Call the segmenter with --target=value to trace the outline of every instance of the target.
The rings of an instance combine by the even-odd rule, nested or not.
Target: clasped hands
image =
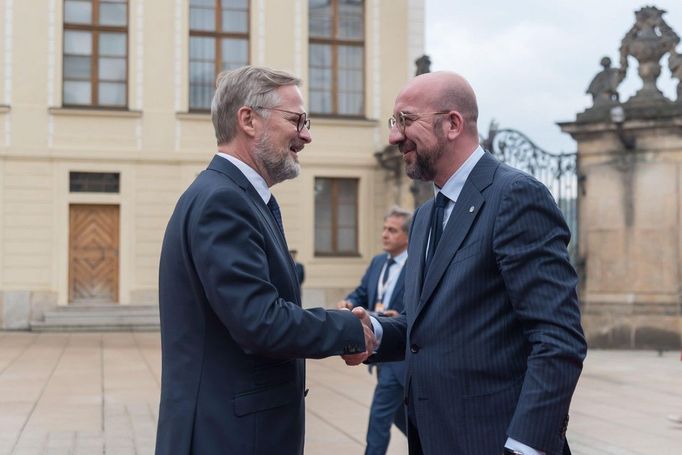
[[[368,357],[372,355],[378,344],[377,340],[374,333],[373,326],[368,313],[363,307],[355,307],[350,311],[361,321],[364,333],[366,351],[360,353],[343,355],[341,357],[343,358],[347,365],[352,366],[358,365],[365,361]]]

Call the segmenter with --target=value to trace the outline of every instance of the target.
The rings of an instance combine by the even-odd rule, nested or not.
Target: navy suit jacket
[[[347,300],[353,303],[353,306],[360,306],[373,312],[377,299],[377,288],[379,281],[382,268],[390,256],[386,253],[382,253],[375,256],[370,263],[363,277],[359,286],[346,297]],[[404,307],[403,303],[405,267],[403,267],[396,281],[388,308],[395,310],[400,314]]]
[[[425,277],[423,272],[433,199],[416,210],[410,237],[405,286],[405,315],[400,318],[379,318],[385,333],[379,350],[371,360],[377,361],[407,357],[407,397],[413,410],[423,449],[428,454],[466,454],[499,455],[508,436],[551,455],[563,453],[570,401],[579,376],[586,351],[576,294],[577,276],[569,261],[567,250],[570,234],[562,215],[547,188],[528,175],[499,162],[487,152],[472,170],[455,205]]]
[[[363,277],[359,286],[346,297],[347,300],[353,303],[353,306],[360,306],[370,311],[374,311],[377,299],[377,290],[382,268],[390,256],[386,253],[382,253],[375,256],[370,263]],[[404,310],[404,298],[405,267],[403,267],[397,278],[388,307],[400,313]],[[405,362],[390,361],[382,363],[382,368],[387,368],[391,369],[395,372],[395,376],[399,379],[404,386],[405,368]]]
[[[156,451],[157,455],[210,454],[303,454],[304,435],[305,358],[317,358],[365,350],[363,330],[357,318],[348,311],[302,310],[295,268],[284,238],[269,210],[254,188],[234,165],[222,157],[215,157],[180,198],[166,230],[160,260],[159,287],[162,352],[162,380]]]

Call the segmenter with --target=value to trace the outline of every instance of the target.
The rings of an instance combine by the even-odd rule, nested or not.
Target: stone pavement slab
[[[129,455],[153,455],[160,386],[160,342],[158,333],[50,333],[0,332],[0,455]],[[682,363],[677,352],[666,352],[662,356],[650,351],[595,351],[590,351],[572,405],[568,436],[574,455],[678,455],[682,453],[682,425],[666,421],[666,414],[682,414]],[[362,454],[370,402],[376,380],[364,367],[348,368],[337,358],[308,362],[308,388],[306,426],[306,455]],[[407,454],[407,445],[404,436],[394,426],[388,455]]]

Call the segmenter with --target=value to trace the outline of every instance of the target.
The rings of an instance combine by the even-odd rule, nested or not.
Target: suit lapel
[[[434,202],[433,197],[421,207],[418,212],[419,216],[415,218],[409,245],[414,248],[408,255],[408,260],[413,257],[416,258],[417,269],[416,283],[417,289],[421,289],[423,285],[423,269],[425,265],[425,258],[429,232],[430,218]]]
[[[380,259],[375,261],[374,265],[371,270],[368,282],[369,283],[368,296],[368,309],[373,312],[377,299],[377,289],[379,281],[381,278],[380,276],[381,270],[387,259],[387,255],[383,255]]]
[[[300,295],[300,286],[298,281],[294,263],[288,250],[288,246],[283,234],[277,225],[271,212],[258,193],[241,171],[228,160],[219,156],[215,156],[207,168],[215,170],[227,176],[231,179],[246,192],[248,196],[248,200],[260,215],[268,229],[270,238],[274,239],[281,252],[286,259],[289,269],[289,278],[292,284],[293,288],[297,290],[296,295]]]
[[[405,271],[406,267],[403,266],[398,277],[392,294],[390,303],[389,308],[401,312],[403,308],[402,304],[399,305],[397,300],[399,295],[403,294],[404,288],[404,281]]]
[[[481,192],[491,184],[493,176],[499,162],[486,152],[473,169],[464,185],[451,214],[424,280],[415,317],[419,314],[431,297],[452,259],[462,244],[484,204],[485,199]],[[423,258],[425,250],[425,245],[422,250],[420,273],[423,269]],[[428,237],[428,225],[424,232],[424,237]]]

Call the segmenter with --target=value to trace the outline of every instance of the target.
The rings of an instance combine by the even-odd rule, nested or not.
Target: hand
[[[342,357],[345,361],[347,365],[352,366],[358,365],[366,360],[374,351],[377,345],[377,341],[373,331],[373,327],[369,315],[363,307],[355,307],[352,311],[355,316],[359,319],[362,324],[365,338],[365,345],[366,349],[365,352],[355,354],[343,355]]]
[[[382,316],[396,318],[394,317],[398,317],[400,314],[395,310],[391,309],[386,309],[382,314]]]
[[[353,308],[353,304],[350,301],[346,300],[342,300],[336,303],[336,307],[339,309],[346,309],[350,310]]]

